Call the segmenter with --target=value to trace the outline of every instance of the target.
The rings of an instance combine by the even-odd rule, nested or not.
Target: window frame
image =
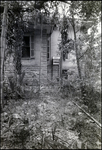
[[[34,58],[34,36],[35,35],[31,36],[30,34],[30,58]],[[33,49],[33,56],[31,56],[31,52]],[[33,42],[31,42],[31,38],[32,36],[33,38]],[[33,48],[31,48],[31,44],[33,43]]]

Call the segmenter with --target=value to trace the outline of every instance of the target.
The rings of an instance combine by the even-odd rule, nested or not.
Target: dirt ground
[[[21,99],[17,101],[13,100],[13,99],[9,101],[9,104],[5,106],[3,111],[1,114],[1,149],[37,149],[41,148],[48,149],[57,149],[61,148],[62,149],[101,149],[101,129],[97,126],[95,122],[93,121],[76,106],[73,102],[75,102],[81,106],[81,105],[84,110],[88,111],[86,106],[81,104],[81,103],[72,96],[70,96],[66,98],[62,98],[61,94],[59,94],[58,89],[56,90],[51,88],[51,89],[47,87],[43,87],[41,90],[40,96],[39,97],[35,97],[31,99]],[[101,115],[99,111],[98,113],[94,114],[93,118],[94,117],[99,121],[100,121]]]

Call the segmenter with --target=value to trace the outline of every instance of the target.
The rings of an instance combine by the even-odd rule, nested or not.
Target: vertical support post
[[[62,84],[62,51],[61,49],[60,58],[60,87]]]
[[[60,85],[60,59],[59,62],[59,67],[58,65],[59,69],[58,67],[59,71],[59,87]]]
[[[41,42],[40,55],[40,60],[39,73],[39,89],[40,91],[41,79],[41,56],[42,44],[42,15],[41,18]]]
[[[53,80],[53,60],[51,58],[51,80]]]

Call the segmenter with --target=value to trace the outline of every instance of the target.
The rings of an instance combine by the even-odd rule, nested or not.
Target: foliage
[[[17,99],[20,98],[24,98],[25,90],[25,86],[26,82],[24,81],[25,73],[26,72],[21,72],[23,73],[17,76],[9,76],[8,78],[8,82],[5,81],[4,86],[4,90],[3,88],[4,94],[4,99],[8,100],[9,99],[13,98]]]
[[[6,115],[5,113],[3,120],[1,120],[5,122],[6,119],[6,124],[4,124],[6,128],[5,129],[2,133],[2,136],[9,132],[8,137],[7,135],[8,139],[8,140],[12,139],[11,142],[13,145],[19,144],[20,143],[22,144],[22,148],[25,148],[25,143],[29,137],[32,131],[32,127],[29,126],[29,121],[27,117],[23,115],[23,111],[21,114],[16,114],[18,113],[13,114],[12,112],[8,112],[11,114],[7,115],[9,114]]]
[[[83,1],[85,2],[81,2],[82,7],[81,5],[81,11],[80,11],[85,18],[88,19],[95,18],[100,15],[101,9],[101,1],[92,1],[94,2],[90,1]]]
[[[76,52],[77,67],[80,81],[78,81],[81,88],[82,94],[83,96],[83,91],[84,87],[82,87],[83,83],[85,83],[91,88],[95,87],[95,82],[99,81],[100,79],[100,56],[99,58],[100,52],[100,42],[98,42],[97,39],[100,41],[100,35],[98,35],[97,28],[100,18],[100,9],[101,3],[100,1],[96,2],[96,0],[94,3],[90,1],[83,2],[79,1],[71,1],[71,3],[69,5],[69,13],[64,16],[63,17],[63,26],[61,26],[61,31],[65,31],[60,33],[62,34],[62,40],[62,41],[59,46],[60,46],[60,50],[63,51],[63,57],[65,61],[66,56],[65,58],[66,53],[70,53],[73,48]],[[72,26],[74,34],[74,40],[72,40],[71,47],[70,46],[70,42],[66,44],[66,37],[68,38],[68,26]],[[79,32],[80,36],[77,36],[77,32]],[[91,28],[91,32],[90,33],[88,32]],[[64,32],[66,35],[67,36],[63,36]],[[65,17],[67,21],[65,21],[64,23]],[[63,45],[63,39],[65,40]],[[70,13],[70,18],[69,16]],[[97,56],[98,53],[98,58]]]
[[[75,123],[73,127],[73,130],[76,130],[79,134],[79,138],[81,141],[81,149],[85,149],[86,146],[87,149],[91,149],[93,146],[93,148],[97,148],[98,146],[97,142],[96,142],[98,138],[100,142],[101,140],[98,135],[99,129],[98,130],[93,123],[92,125],[92,121],[86,118],[83,113],[80,113],[80,115],[78,115]],[[80,146],[80,143],[79,144]]]
[[[84,84],[84,88],[83,92],[84,90],[84,94],[82,98],[83,98],[83,102],[87,107],[88,105],[88,109],[90,113],[97,113],[98,111],[99,110],[97,106],[97,102],[99,101],[101,97],[100,98],[100,93],[98,92],[92,87],[85,85]]]
[[[7,81],[5,78],[4,87],[4,96],[5,104],[7,104],[7,100],[9,104],[9,100],[12,99],[19,100],[21,97],[21,99],[32,98],[37,97],[35,98],[39,97],[40,92],[39,89],[39,81],[38,76],[36,72],[33,73],[32,78],[29,82],[29,77],[27,77],[27,75],[24,70],[21,74],[16,76],[17,75],[13,76],[15,75],[8,76]]]
[[[70,13],[70,18],[66,15],[63,16],[63,20],[60,29],[62,37],[62,41],[60,44],[60,50],[63,51],[64,57],[66,53],[70,53],[74,48],[75,44],[77,49],[76,57],[79,62],[79,68],[81,71],[81,79],[76,77],[74,81],[71,77],[66,80],[65,79],[66,85],[62,85],[61,89],[55,85],[55,81],[50,82],[53,88],[49,90],[46,86],[46,92],[43,93],[41,89],[45,90],[45,87],[39,86],[40,91],[40,95],[45,97],[41,97],[41,101],[46,100],[41,105],[42,111],[40,111],[40,115],[38,115],[38,107],[30,103],[26,102],[27,106],[24,105],[23,111],[20,107],[15,108],[19,110],[15,113],[11,112],[7,115],[4,114],[4,118],[3,123],[4,126],[2,134],[2,139],[6,137],[10,140],[11,139],[13,144],[18,141],[18,143],[22,143],[22,148],[26,148],[26,143],[28,139],[30,148],[34,148],[38,147],[43,148],[45,140],[46,132],[45,128],[46,122],[50,123],[51,118],[55,124],[51,129],[52,140],[48,139],[48,143],[50,143],[50,146],[53,139],[54,147],[57,140],[58,142],[58,137],[56,136],[57,130],[60,126],[60,131],[66,127],[69,133],[69,123],[72,130],[76,129],[79,134],[79,137],[84,138],[90,142],[92,142],[91,139],[95,140],[97,139],[93,139],[93,130],[96,138],[97,136],[96,132],[93,127],[88,124],[83,116],[80,120],[80,116],[77,118],[72,118],[76,116],[78,112],[76,110],[72,112],[69,108],[66,108],[67,112],[70,111],[70,113],[63,113],[62,112],[62,107],[51,110],[54,112],[50,119],[48,115],[50,111],[47,111],[45,107],[48,103],[47,99],[44,95],[56,96],[53,98],[55,102],[57,96],[57,104],[58,106],[60,100],[58,96],[62,93],[64,97],[68,101],[69,99],[73,100],[75,96],[80,97],[80,93],[79,86],[81,82],[83,92],[82,103],[88,106],[88,111],[93,114],[99,111],[97,104],[98,100],[100,100],[100,93],[96,91],[94,84],[97,79],[95,79],[100,72],[100,58],[99,60],[100,52],[100,48],[99,50],[100,44],[99,37],[95,38],[95,34],[97,35],[96,27],[98,22],[97,18],[100,14],[100,1],[98,2],[88,1],[84,2],[78,1],[79,2],[71,1],[69,9]],[[26,84],[25,80],[25,73],[21,71],[21,52],[23,32],[24,27],[23,25],[27,24],[29,21],[31,18],[28,19],[28,22],[25,18],[26,23],[22,21],[25,17],[23,13],[32,13],[33,17],[31,21],[36,17],[40,17],[41,13],[47,15],[46,19],[50,16],[49,9],[55,6],[56,11],[52,13],[52,20],[49,20],[55,23],[60,23],[57,16],[59,13],[57,7],[58,2],[51,2],[49,7],[49,1],[37,1],[28,3],[23,1],[21,6],[17,1],[10,4],[10,8],[8,12],[8,23],[7,42],[8,48],[7,46],[6,54],[14,53],[15,72],[15,76],[8,77],[8,83],[4,85],[5,99],[9,99],[13,98],[17,99],[24,98],[25,95],[28,95],[27,99],[35,96],[34,90],[35,90],[33,85],[35,82],[36,75],[34,74],[32,77],[32,88],[29,88],[30,93],[29,95],[25,89]],[[72,26],[75,32],[74,40],[68,38],[68,31],[69,25],[73,25]],[[82,26],[80,28],[83,35],[79,38],[76,33],[77,26],[81,23]],[[89,35],[87,32],[86,26],[91,26],[91,31]],[[89,131],[91,131],[91,134],[84,131],[85,127]],[[82,21],[76,21],[75,16],[77,16],[79,20],[82,19]],[[50,101],[50,109],[52,100],[50,96],[49,102]],[[71,148],[76,148],[77,146],[73,144]],[[26,7],[27,4],[27,8],[22,7],[24,2]],[[15,105],[12,101],[11,108]],[[91,25],[90,24],[89,19],[92,19]],[[83,22],[87,19],[87,24]],[[70,108],[74,109],[72,104]],[[86,144],[86,148],[88,148],[88,144]],[[41,117],[39,122],[38,118]],[[96,43],[99,46],[95,46]],[[83,143],[87,143],[84,140]],[[33,142],[32,147],[30,146]],[[64,115],[67,114],[67,117]],[[72,116],[69,114],[72,113]],[[58,115],[62,115],[59,117]],[[63,101],[62,105],[65,99]],[[20,103],[21,106],[21,100]]]
[[[13,55],[14,57],[15,70],[17,71],[17,74],[20,74],[21,72],[21,62],[22,52],[22,48],[23,32],[23,27],[22,16],[23,18],[22,14],[21,9],[22,11],[22,7],[19,2],[12,2],[11,4],[10,2],[10,7],[8,13],[8,28],[9,30],[7,32],[7,49],[5,55],[5,60],[9,53],[10,54],[15,54]]]
[[[71,99],[70,97],[63,99],[60,97],[60,93],[61,92],[57,93],[56,92],[56,87],[46,87],[46,86],[41,89],[42,93],[41,97],[39,99],[35,98],[31,99],[25,99],[25,101],[21,99],[18,101],[13,100],[13,99],[10,101],[8,106],[4,108],[4,112],[1,114],[2,130],[1,135],[2,143],[3,145],[7,145],[7,148],[17,148],[22,147],[22,149],[45,148],[53,147],[58,148],[60,147],[65,148],[64,146],[68,147],[69,149],[78,148],[86,143],[86,139],[88,141],[87,146],[94,147],[94,146],[90,144],[90,142],[95,143],[97,140],[98,134],[97,136],[98,128],[97,131],[95,129],[96,125],[91,123],[88,123],[89,120],[83,113],[79,112],[78,108],[73,104],[72,99],[74,100],[74,95]],[[96,135],[93,137],[95,137],[93,141],[91,141],[92,135]],[[77,137],[78,135],[81,140],[81,142]],[[85,125],[87,127],[87,131],[85,127]],[[57,94],[55,96],[54,93],[55,93]],[[78,134],[76,137],[76,133]],[[48,91],[49,93],[46,92]],[[13,104],[13,109],[12,107]],[[5,141],[6,138],[6,143]],[[7,144],[8,141],[8,146]]]
[[[87,84],[88,84],[94,87],[95,87],[95,83],[100,80],[100,58],[101,60],[100,55],[100,51],[101,53],[100,46],[100,35],[95,28],[96,28],[96,25],[95,25],[89,30],[91,30],[90,35],[89,33],[86,37],[83,35],[84,36],[84,40],[83,40],[85,44],[82,46],[81,51],[79,51],[81,65],[81,69],[83,72],[84,83],[86,80]],[[97,88],[96,86],[96,90],[98,90]],[[97,35],[97,36],[95,35],[96,33]],[[87,46],[84,45],[88,44],[87,45]],[[82,38],[81,36],[80,38]]]

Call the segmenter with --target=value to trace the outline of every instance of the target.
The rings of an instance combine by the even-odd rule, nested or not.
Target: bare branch
[[[87,50],[77,59],[81,59],[85,54],[86,53],[88,52],[88,48]]]

